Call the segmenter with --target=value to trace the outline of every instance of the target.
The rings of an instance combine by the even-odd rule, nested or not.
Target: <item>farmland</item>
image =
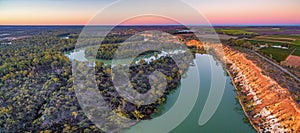
[[[279,64],[286,69],[291,72],[298,77],[300,77],[299,65],[296,63],[292,63],[289,59],[293,59],[293,62],[298,62],[300,55],[300,27],[294,26],[268,26],[264,27],[247,26],[243,27],[219,27],[217,31],[222,31],[222,29],[231,29],[231,31],[240,30],[247,32],[253,32],[257,34],[251,35],[231,35],[238,37],[229,39],[224,43],[231,46],[235,46],[242,47],[247,49],[251,49],[273,61],[274,63]],[[219,34],[223,34],[226,32],[222,33],[218,32]],[[295,56],[297,58],[290,58]],[[231,33],[227,33],[228,35]]]
[[[257,34],[254,32],[250,32],[245,30],[235,29],[217,29],[216,32],[218,33],[230,35],[243,35],[250,34],[248,35]]]
[[[263,48],[259,50],[259,51],[272,58],[278,62],[283,61],[287,58],[287,56],[291,54],[296,55],[300,55],[300,46],[298,40],[294,37],[289,37],[291,38],[279,36],[278,35],[276,36],[259,36],[248,40],[253,43],[258,43],[261,45],[269,45],[269,47]],[[278,46],[287,47],[287,49],[283,48],[276,48],[273,46]]]
[[[260,49],[261,52],[267,56],[268,56],[273,59],[277,61],[278,62],[283,61],[289,56],[292,51],[291,49],[285,50],[287,49],[283,49],[268,47],[270,48],[264,48]]]
[[[283,35],[284,36],[276,35],[261,35],[263,36],[258,36],[253,38],[247,39],[245,40],[251,42],[251,44],[253,44],[258,47],[261,45],[262,45],[266,46],[258,50],[260,52],[269,57],[273,59],[278,62],[284,61],[290,54],[296,55],[300,55],[300,46],[298,41],[297,36],[288,36],[290,37]]]
[[[215,30],[220,34],[224,34],[229,35],[236,36],[239,38],[234,40],[237,40],[230,43],[238,43],[235,45],[242,45],[246,44],[246,42],[252,46],[246,46],[249,48],[254,48],[258,50],[258,52],[259,52],[268,57],[279,63],[284,60],[290,55],[300,55],[300,30],[298,34],[299,27],[274,27],[276,28],[268,27],[222,27]]]
[[[299,45],[300,47],[300,36],[299,38],[293,41],[292,44],[295,45]]]

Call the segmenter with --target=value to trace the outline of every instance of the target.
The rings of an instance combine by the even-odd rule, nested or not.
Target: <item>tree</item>
[[[104,66],[102,65],[105,63],[98,61],[96,61],[96,67],[100,68]]]
[[[39,61],[39,59],[35,56],[32,62],[34,66],[35,65],[38,65]]]

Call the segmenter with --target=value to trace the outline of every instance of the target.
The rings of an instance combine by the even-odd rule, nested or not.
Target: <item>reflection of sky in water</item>
[[[213,68],[211,68],[209,60],[212,57],[208,55],[201,55],[197,54],[196,59],[193,59],[199,68],[200,82],[200,87],[199,96],[196,105],[193,109],[189,117],[174,130],[171,132],[174,133],[186,131],[191,132],[216,132],[221,131],[214,127],[218,126],[221,129],[228,132],[255,132],[252,127],[249,126],[242,121],[244,116],[245,115],[234,110],[236,108],[240,109],[240,105],[236,103],[235,97],[236,95],[235,93],[229,77],[227,77],[226,87],[222,102],[217,111],[214,115],[205,126],[199,126],[198,123],[200,113],[205,103],[208,93],[211,83],[210,79],[211,69],[215,70],[218,68],[218,72],[223,73],[223,69],[214,61],[212,62]],[[169,95],[168,96],[167,103],[158,107],[163,110],[161,110],[160,114],[156,114],[152,120],[147,120],[140,122],[136,125],[122,132],[128,132],[132,133],[137,132],[151,132],[150,128],[151,129],[157,128],[157,125],[163,125],[165,124],[159,121],[155,121],[155,118],[161,116],[169,110],[173,106],[176,101],[180,91],[184,89],[192,89],[195,81],[187,78],[182,80],[182,82],[188,82],[184,84],[182,83],[180,87]],[[85,58],[84,49],[80,49],[67,54],[66,54],[71,60],[84,61],[89,61]],[[188,73],[187,72],[188,77],[189,77],[198,73],[194,70],[196,66],[190,66]],[[153,56],[146,56],[145,60],[149,61],[153,59]],[[167,53],[172,53],[172,52],[163,52],[159,55],[164,55]],[[111,62],[107,60],[104,61],[105,64],[110,64]],[[230,123],[227,123],[228,119],[232,119]],[[181,52],[183,51],[172,51],[174,53]],[[194,93],[191,91],[185,91],[189,93]],[[188,99],[190,97],[184,97]],[[152,123],[158,123],[156,124],[150,124]],[[176,111],[180,111],[180,109]],[[90,62],[93,63],[93,61]]]
[[[144,120],[140,122],[136,125],[130,128],[124,130],[122,133],[151,133],[158,128],[164,128],[157,125],[165,126],[166,124],[164,120],[160,121],[158,118],[163,115],[173,107],[181,91],[184,91],[191,95],[195,92],[193,92],[195,86],[193,84],[196,82],[194,76],[199,74],[200,78],[200,88],[197,101],[192,111],[189,115],[178,127],[171,131],[171,133],[194,132],[204,132],[202,133],[211,132],[233,132],[231,133],[246,132],[253,133],[255,132],[252,127],[247,124],[243,122],[244,114],[238,112],[234,110],[236,108],[241,109],[240,105],[236,102],[234,88],[231,84],[230,78],[226,75],[226,88],[220,105],[218,109],[210,120],[203,126],[198,126],[199,117],[203,110],[204,105],[212,84],[212,82],[219,82],[217,81],[212,81],[211,74],[215,74],[217,76],[225,74],[223,68],[214,61],[212,56],[204,54],[205,55],[197,54],[194,63],[198,65],[194,66],[190,66],[187,72],[187,77],[181,80],[182,83],[177,90],[168,95],[167,102],[163,105],[159,106],[160,112],[159,114],[154,115],[154,119],[148,120]],[[168,123],[174,123],[175,118],[171,117]],[[183,107],[177,110],[177,112],[181,112],[187,109]],[[183,98],[187,101],[190,97],[188,96]],[[196,69],[198,66],[198,72]],[[230,120],[230,122],[227,121]]]
[[[142,59],[149,63],[150,62],[164,56],[170,55],[183,53],[187,51],[181,50],[175,50],[173,51],[163,51],[155,57],[154,55],[149,57],[144,58],[140,58],[134,62],[137,64],[138,64],[141,59]],[[66,55],[69,59],[78,61],[82,62],[89,61],[93,61],[90,59],[85,58],[85,49],[79,49],[81,50],[76,50],[70,53],[66,54]],[[128,59],[121,59],[119,60],[114,60],[116,61],[112,64],[122,64],[128,62]],[[109,60],[104,60],[98,59],[96,60],[101,61],[105,64],[111,64],[111,61]]]
[[[83,62],[85,61],[89,61],[85,58],[85,52],[84,54],[85,50],[83,49],[79,50],[77,50],[68,54],[67,53],[68,58],[72,59],[70,60],[75,60]]]

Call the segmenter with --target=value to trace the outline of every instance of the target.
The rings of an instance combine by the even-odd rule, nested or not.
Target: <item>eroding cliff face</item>
[[[262,70],[258,67],[250,60],[246,58],[243,54],[236,51],[230,48],[226,47],[224,49],[227,65],[227,69],[232,77],[233,78],[233,82],[236,86],[239,98],[242,102],[245,112],[247,113],[255,127],[259,129],[261,133],[262,132],[300,132],[300,113],[299,106],[292,98],[290,93],[287,89],[282,87],[276,82],[272,79],[262,74]]]
[[[187,42],[186,41],[186,46],[190,47],[193,46],[199,49],[203,49],[204,47],[204,45],[199,41],[195,40],[191,40]]]

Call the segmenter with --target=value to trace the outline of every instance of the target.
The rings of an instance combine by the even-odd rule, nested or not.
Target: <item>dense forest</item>
[[[72,87],[71,61],[62,53],[71,50],[75,47],[76,38],[67,39],[61,39],[57,37],[58,33],[42,32],[32,37],[24,39],[16,40],[10,45],[1,45],[0,52],[0,119],[1,130],[5,132],[43,131],[47,132],[53,130],[60,132],[62,131],[71,132],[76,131],[89,132],[100,131],[88,119],[81,110],[76,98],[73,86]]]
[[[75,95],[73,84],[71,61],[63,54],[74,49],[78,34],[73,33],[69,34],[59,31],[42,31],[28,38],[14,40],[12,44],[0,44],[0,51],[0,130],[6,132],[14,132],[37,131],[49,132],[53,131],[62,132],[102,132],[86,117],[79,104]],[[151,114],[158,111],[156,105],[163,104],[166,100],[166,96],[180,84],[181,74],[183,74],[183,70],[187,70],[188,66],[177,66],[175,62],[169,57],[162,57],[157,60],[148,63],[142,61],[138,64],[132,64],[130,67],[130,79],[134,89],[141,93],[145,93],[150,89],[147,76],[155,70],[158,70],[167,76],[167,89],[159,99],[155,103],[148,105],[135,105],[126,101],[116,93],[115,89],[111,80],[111,66],[105,65],[101,62],[97,62],[95,68],[96,72],[95,74],[99,91],[104,97],[108,104],[112,105],[112,109],[131,119],[136,120],[151,119]],[[115,43],[124,40],[124,38],[117,39],[110,36],[103,45],[100,49],[101,54],[97,54],[100,58],[111,59],[113,52],[117,45]],[[184,64],[188,64],[191,58],[186,58]],[[65,39],[60,37],[67,35],[71,38]],[[186,57],[184,54],[178,56]]]

